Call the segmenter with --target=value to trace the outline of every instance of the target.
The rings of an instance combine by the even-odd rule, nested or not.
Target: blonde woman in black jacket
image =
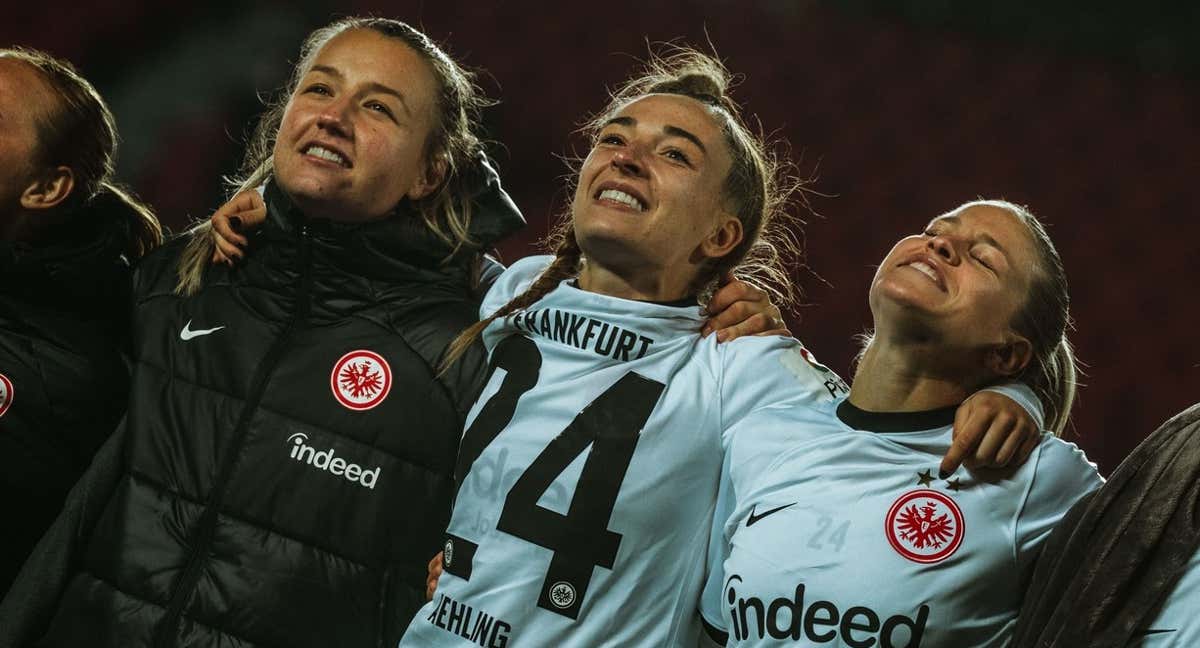
[[[482,250],[523,222],[481,158],[476,109],[481,102],[467,74],[423,34],[402,22],[380,19],[347,19],[317,30],[307,40],[287,91],[265,114],[247,156],[248,184],[265,184],[269,215],[258,246],[241,267],[201,269],[213,250],[204,227],[150,255],[138,268],[133,287],[132,383],[127,420],[72,494],[62,515],[34,553],[0,610],[0,645],[92,646],[375,646],[394,643],[423,597],[425,562],[437,550],[449,510],[454,462],[463,418],[481,385],[484,358],[477,351],[456,371],[437,376],[436,365],[450,339],[477,319],[476,277]]]

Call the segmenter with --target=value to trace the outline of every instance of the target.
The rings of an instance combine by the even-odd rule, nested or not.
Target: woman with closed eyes
[[[1066,276],[1057,252],[1039,221],[1026,208],[1003,201],[974,201],[933,219],[922,233],[901,239],[880,263],[868,295],[875,328],[862,353],[849,393],[825,401],[760,410],[740,421],[729,450],[702,611],[712,642],[730,646],[1001,646],[1009,644],[1034,561],[1052,528],[1074,503],[1103,482],[1080,450],[1056,437],[1066,424],[1074,397],[1074,361],[1066,334],[1069,321]],[[951,426],[962,401],[979,389],[1014,379],[1030,387],[1039,398],[1048,431],[1032,438],[1030,460],[1010,471],[959,471],[939,475],[939,460],[951,443]],[[1001,454],[1012,454],[1021,440],[1011,438]]]

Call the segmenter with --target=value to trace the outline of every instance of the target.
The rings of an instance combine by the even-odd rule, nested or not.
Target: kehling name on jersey
[[[451,598],[443,594],[439,594],[439,599],[426,620],[441,629],[461,637],[484,648],[506,648],[512,626],[508,623]]]
[[[643,335],[597,319],[557,309],[532,309],[518,312],[508,316],[509,322],[521,330],[584,350],[591,350],[599,355],[622,361],[641,359],[654,343],[652,339]]]

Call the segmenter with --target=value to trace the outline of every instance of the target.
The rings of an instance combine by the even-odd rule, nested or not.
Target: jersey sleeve
[[[781,336],[741,338],[721,346],[724,352],[719,382],[722,446],[727,448],[731,432],[741,420],[758,410],[776,407],[810,407],[849,393],[849,387],[835,372],[817,362],[814,356],[797,339]]]
[[[1044,414],[1040,401],[1029,386],[1021,382],[1008,382],[998,385],[987,387],[980,391],[991,391],[1008,397],[1026,410],[1033,419],[1038,429],[1046,429]]]
[[[1100,487],[1104,481],[1093,464],[1078,447],[1045,433],[1037,450],[1030,483],[1025,495],[1025,501],[1019,510],[1014,529],[1018,566],[1023,577],[1029,574],[1042,545],[1060,519],[1084,496]]]
[[[482,300],[480,308],[480,320],[489,317],[518,295],[525,291],[549,265],[554,257],[547,255],[535,255],[519,260],[495,277],[490,287]]]

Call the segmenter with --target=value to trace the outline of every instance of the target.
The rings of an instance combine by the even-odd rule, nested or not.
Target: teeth
[[[601,192],[599,198],[611,200],[628,205],[640,211],[644,211],[644,207],[637,198],[625,192],[614,189],[608,189]]]
[[[936,273],[933,268],[924,262],[917,261],[910,264],[911,267],[929,276],[933,281],[937,282],[938,278]]]
[[[335,152],[318,145],[313,145],[307,149],[306,154],[333,162],[345,167],[348,166],[348,161],[342,156]]]

